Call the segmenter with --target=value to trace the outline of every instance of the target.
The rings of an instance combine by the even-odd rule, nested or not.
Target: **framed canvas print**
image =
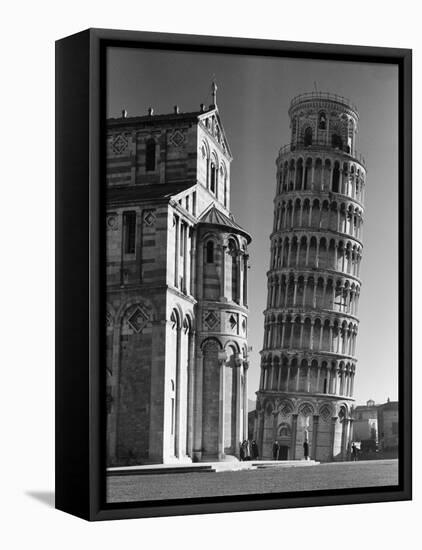
[[[62,510],[92,520],[399,500],[411,499],[411,50],[331,45],[91,29],[56,42],[57,247],[56,506]]]

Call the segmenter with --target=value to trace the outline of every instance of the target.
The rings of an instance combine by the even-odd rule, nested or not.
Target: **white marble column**
[[[249,364],[247,361],[243,361],[243,431],[242,440],[248,440],[248,372]]]
[[[218,458],[223,460],[224,456],[224,431],[225,409],[225,362],[227,358],[226,352],[218,352],[219,374],[220,377],[219,382],[219,414],[218,437]]]

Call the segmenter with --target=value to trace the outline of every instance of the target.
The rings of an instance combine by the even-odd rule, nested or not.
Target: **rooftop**
[[[130,201],[134,201],[161,200],[168,200],[179,193],[192,187],[197,184],[190,182],[182,182],[184,183],[161,184],[153,184],[130,186],[113,186],[107,189],[106,200],[115,203],[121,201],[125,202]]]
[[[240,233],[244,235],[250,243],[251,239],[249,234],[240,226],[236,223],[233,217],[229,217],[215,207],[217,206],[213,203],[200,217],[199,222],[200,223],[223,226]]]
[[[313,101],[317,100],[330,101],[346,106],[355,111],[356,115],[359,116],[357,108],[350,100],[340,95],[328,92],[321,92],[315,91],[313,92],[308,92],[300,94],[294,97],[291,101],[289,110],[290,109],[303,102],[308,101]]]

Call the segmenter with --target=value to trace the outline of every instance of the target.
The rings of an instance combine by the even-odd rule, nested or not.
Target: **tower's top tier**
[[[355,106],[347,99],[341,96],[325,92],[311,92],[298,95],[292,99],[289,110],[291,130],[291,149],[314,148],[333,148],[354,156],[355,150],[355,145],[359,115]]]

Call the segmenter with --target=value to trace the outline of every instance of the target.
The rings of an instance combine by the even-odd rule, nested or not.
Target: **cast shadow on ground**
[[[26,495],[33,498],[34,499],[51,508],[54,508],[55,504],[55,492],[53,491],[26,491]]]

